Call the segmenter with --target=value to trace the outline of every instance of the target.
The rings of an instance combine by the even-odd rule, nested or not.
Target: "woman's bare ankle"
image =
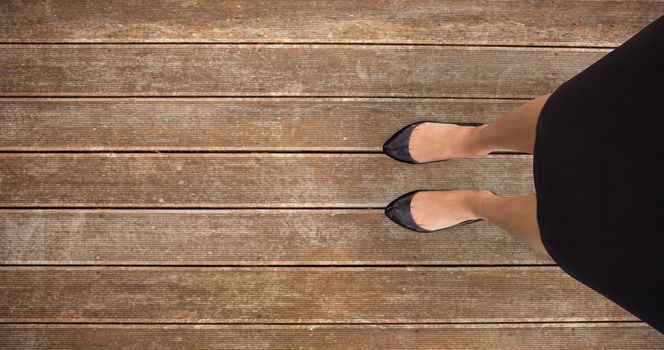
[[[468,205],[470,209],[474,214],[475,216],[484,220],[488,220],[485,209],[488,201],[492,201],[500,197],[488,190],[476,190],[474,196],[470,197],[471,199]]]
[[[476,156],[486,156],[490,154],[493,150],[486,147],[482,142],[482,132],[484,128],[485,128],[490,124],[484,124],[473,128],[469,134],[467,146],[470,151]]]

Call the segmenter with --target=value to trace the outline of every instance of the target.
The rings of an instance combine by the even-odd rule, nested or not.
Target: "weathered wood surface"
[[[15,264],[185,265],[318,265],[483,264],[555,264],[548,256],[539,254],[524,243],[494,225],[484,222],[452,228],[445,232],[430,234],[420,234],[406,230],[386,219],[382,210],[247,210],[232,210],[0,210],[0,264]]]
[[[212,207],[221,208],[244,207],[382,207],[401,194],[416,189],[444,190],[463,189],[487,189],[501,195],[517,195],[534,192],[531,155],[494,155],[487,157],[464,158],[416,165],[399,162],[383,154],[253,154],[249,153],[229,154],[184,154],[180,153],[152,154],[54,154],[10,153],[0,156],[0,206],[7,207]]]
[[[664,347],[664,336],[554,266],[512,266],[508,265],[549,265],[553,262],[492,224],[482,222],[427,235],[406,231],[384,217],[381,208],[395,197],[413,189],[486,188],[503,195],[533,193],[532,156],[510,154],[413,166],[377,154],[386,138],[403,125],[418,120],[490,122],[527,100],[552,90],[611,51],[664,12],[663,1],[365,1],[139,1],[12,1],[0,3],[0,151],[237,151],[241,153],[0,153],[0,262],[0,349],[130,348],[315,348],[336,349],[365,348],[655,349]],[[250,153],[262,151],[311,151],[315,153]]]
[[[83,348],[88,349],[186,350],[191,349],[327,349],[331,350],[366,349],[459,349],[476,350],[497,349],[530,350],[534,349],[551,350],[569,349],[600,350],[657,350],[664,347],[664,336],[643,323],[609,323],[478,324],[436,325],[195,325],[16,325],[0,324],[0,347],[9,350],[73,349]]]
[[[617,46],[664,12],[664,4],[659,1],[464,1],[292,1],[143,1],[123,0],[110,2],[101,0],[81,2],[62,0],[36,1],[0,1],[0,42],[191,42],[227,42],[390,43],[445,44],[478,45]]]
[[[413,121],[428,120],[447,122],[492,122],[498,117],[523,104],[526,100],[443,99],[345,98],[180,98],[159,99],[49,98],[41,99],[8,98],[0,100],[0,151],[57,151],[126,150],[245,151],[382,151],[382,145],[394,132]]]
[[[386,45],[223,45],[4,45],[0,51],[0,65],[7,74],[0,75],[0,96],[336,96],[533,98],[549,92],[611,51],[603,49],[529,48]]]
[[[235,267],[231,268],[81,267],[0,267],[0,322],[44,322],[203,323],[404,323],[614,321],[638,320],[626,311],[555,267],[338,267]]]

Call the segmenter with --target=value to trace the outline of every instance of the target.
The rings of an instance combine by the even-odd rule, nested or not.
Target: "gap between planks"
[[[473,43],[465,44],[459,43],[455,44],[449,43],[387,43],[365,42],[289,42],[285,43],[279,42],[262,42],[258,41],[236,42],[215,42],[211,41],[191,42],[153,42],[149,41],[141,42],[76,42],[64,43],[42,42],[9,42],[5,41],[0,43],[0,47],[7,45],[71,45],[90,46],[94,45],[113,46],[125,45],[127,46],[152,45],[167,46],[172,45],[176,46],[235,45],[257,45],[288,46],[286,45],[309,46],[315,45],[322,46],[401,46],[426,47],[475,47],[498,48],[531,48],[554,49],[584,49],[611,50],[616,48],[616,45],[599,45],[595,46],[585,45],[545,45],[534,44],[530,45],[526,44],[491,44]]]

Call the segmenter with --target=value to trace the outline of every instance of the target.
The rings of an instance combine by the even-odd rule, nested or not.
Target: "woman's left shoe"
[[[408,229],[419,232],[433,232],[453,227],[461,226],[483,220],[481,219],[476,219],[468,220],[443,228],[435,230],[430,230],[423,228],[416,223],[413,218],[411,212],[411,203],[412,199],[419,190],[415,190],[407,193],[395,199],[386,207],[384,212],[386,216],[399,225]]]

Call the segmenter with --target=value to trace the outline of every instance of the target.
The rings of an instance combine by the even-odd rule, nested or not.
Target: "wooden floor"
[[[613,303],[565,274],[555,263],[489,223],[481,222],[432,234],[419,234],[401,228],[383,216],[383,208],[392,199],[410,190],[482,188],[507,196],[533,192],[532,155],[498,152],[485,158],[459,159],[416,166],[397,162],[382,154],[381,145],[392,133],[412,121],[490,122],[528,100],[552,90],[615,48],[664,12],[664,2],[650,1],[141,1],[0,1],[0,294],[0,349],[663,349],[664,336]]]

